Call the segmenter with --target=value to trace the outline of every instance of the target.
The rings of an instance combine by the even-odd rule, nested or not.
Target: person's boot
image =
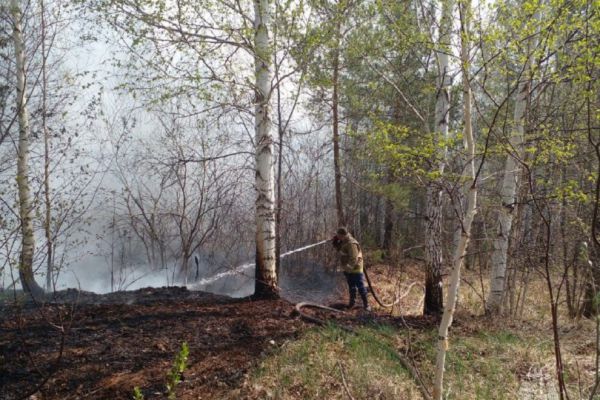
[[[363,307],[365,311],[372,311],[372,308],[369,306],[368,301],[367,293],[360,293],[362,301],[363,301]]]
[[[351,309],[355,306],[356,294],[356,292],[354,291],[350,291],[350,295],[349,299],[348,308]]]

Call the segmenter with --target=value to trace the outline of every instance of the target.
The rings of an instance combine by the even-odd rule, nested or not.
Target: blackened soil
[[[190,354],[184,380],[177,388],[177,399],[215,399],[227,397],[227,393],[239,386],[245,374],[262,358],[285,340],[295,337],[307,325],[296,317],[292,317],[293,305],[285,300],[267,300],[263,301],[239,300],[176,288],[161,288],[119,293],[104,296],[87,293],[65,292],[43,306],[4,304],[0,309],[0,399],[17,399],[32,393],[36,399],[131,399],[134,387],[140,387],[146,399],[165,398],[165,381],[174,359],[184,341],[189,344]]]
[[[268,354],[312,325],[301,320],[294,311],[294,304],[284,300],[263,300],[237,299],[179,288],[166,288],[151,288],[102,295],[72,290],[62,291],[45,299],[43,304],[24,299],[0,301],[0,400],[11,400],[24,398],[41,400],[98,399],[132,399],[134,387],[140,387],[145,399],[164,399],[166,377],[183,342],[188,342],[190,353],[182,383],[176,389],[177,399],[242,399],[240,389],[247,374]],[[348,327],[366,324],[387,324],[400,328],[432,328],[435,324],[435,319],[419,317],[392,317],[382,309],[370,313],[358,308],[338,313],[316,309],[306,309],[307,314]],[[301,287],[302,301],[320,302],[344,309],[345,292],[327,287],[322,293],[331,294],[331,298]],[[334,299],[343,303],[332,304]]]

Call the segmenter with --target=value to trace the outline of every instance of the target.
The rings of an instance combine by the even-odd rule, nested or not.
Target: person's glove
[[[335,249],[338,250],[340,249],[342,242],[337,236],[334,236],[332,239],[332,244]]]

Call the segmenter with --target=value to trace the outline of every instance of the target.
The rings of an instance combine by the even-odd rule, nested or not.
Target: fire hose
[[[304,319],[310,322],[322,325],[325,324],[325,321],[309,315],[302,311],[303,308],[316,308],[336,313],[344,313],[344,311],[317,303],[307,302],[301,302],[296,304],[295,308],[297,313]],[[407,295],[416,283],[411,284],[403,295],[399,296],[396,295],[394,301],[390,303],[384,303],[377,294],[368,274],[366,266],[364,268],[364,273],[371,292],[376,301],[381,307],[390,308],[399,303],[401,299]]]
[[[295,305],[295,310],[301,318],[309,322],[322,326],[326,324],[326,320],[310,315],[303,311],[304,308],[314,308],[338,314],[346,314],[343,310],[316,303],[308,302],[300,302]],[[418,371],[413,364],[405,355],[400,352],[396,352],[397,358],[403,366],[409,373],[414,381],[417,385],[424,399],[431,400],[431,395],[427,389],[427,386],[421,377]],[[399,296],[395,294],[395,299],[390,303],[384,303],[378,295],[370,278],[366,267],[362,268],[370,290],[375,300],[381,307],[390,308],[399,303],[401,299],[408,295],[412,287],[416,285],[416,281],[410,284],[405,293]],[[343,325],[339,325],[340,329],[353,334],[359,333],[354,328]],[[317,244],[323,243],[328,241],[324,241]]]
[[[401,299],[400,297],[396,296],[395,297],[394,301],[390,303],[383,303],[383,302],[379,297],[370,279],[366,266],[364,266],[363,269],[364,274],[368,284],[370,290],[373,295],[374,298],[378,304],[382,307],[387,308],[391,308],[395,305],[399,303]]]

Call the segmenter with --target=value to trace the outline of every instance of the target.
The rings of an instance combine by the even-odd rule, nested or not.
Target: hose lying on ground
[[[379,297],[370,279],[366,266],[363,269],[364,274],[372,294],[378,304],[382,307],[386,308],[390,308],[399,303],[401,299],[401,298],[396,296],[396,297],[393,302],[389,303],[383,303],[383,302]]]
[[[295,309],[302,318],[306,320],[320,325],[324,325],[325,321],[315,317],[310,316],[302,311],[302,308],[307,307],[312,308],[316,308],[325,310],[337,313],[345,313],[341,310],[337,309],[323,305],[315,303],[307,302],[301,302],[296,304]]]

